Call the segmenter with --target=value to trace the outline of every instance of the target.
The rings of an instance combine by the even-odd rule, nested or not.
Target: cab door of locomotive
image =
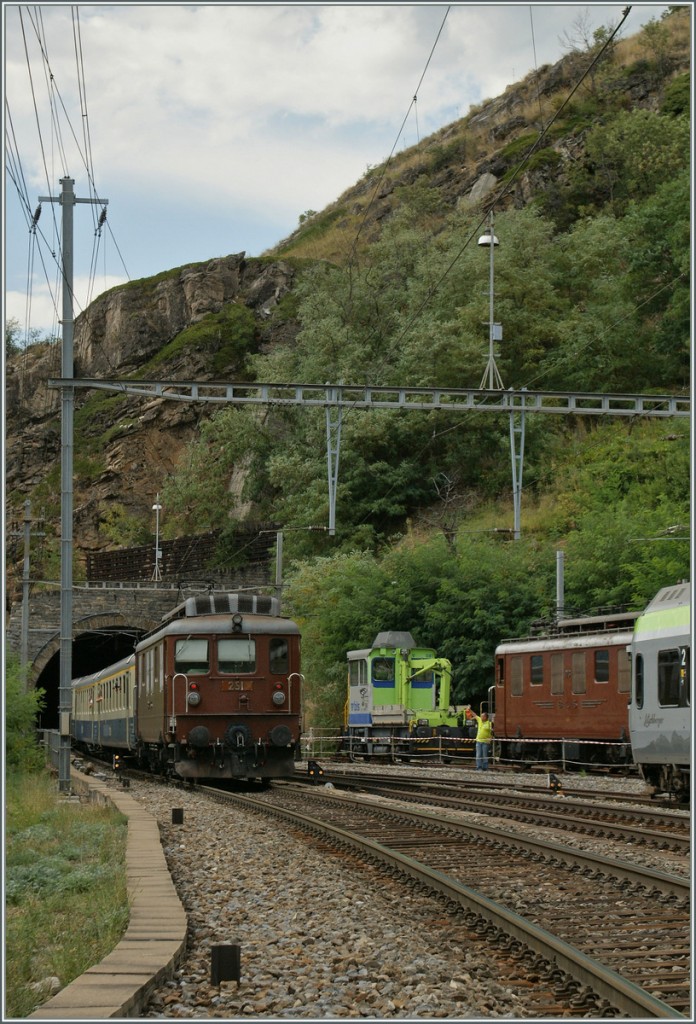
[[[136,657],[136,683],[135,690],[137,713],[137,730],[142,741],[156,743],[166,736],[166,727],[164,719],[163,654],[162,644],[157,644],[139,652]]]

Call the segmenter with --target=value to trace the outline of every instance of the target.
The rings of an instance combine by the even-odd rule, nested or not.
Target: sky
[[[3,192],[4,316],[21,324],[20,341],[60,333],[60,203],[43,202],[34,232],[30,224],[41,197],[59,197],[62,177],[74,178],[77,198],[108,200],[106,223],[97,225],[103,204],[79,203],[74,206],[75,316],[104,289],[183,265],[235,253],[257,256],[293,233],[305,211],[321,210],[394,152],[410,147],[542,65],[554,63],[568,51],[570,38],[618,23],[627,4],[304,4],[106,4],[21,6],[3,3],[6,173]],[[624,39],[667,10],[668,4],[633,4],[620,35]]]

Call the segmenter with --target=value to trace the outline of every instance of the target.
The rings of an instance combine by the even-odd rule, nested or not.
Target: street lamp
[[[489,353],[488,362],[480,386],[480,390],[503,390],[504,386],[495,361],[494,342],[502,340],[502,325],[494,323],[494,251],[499,242],[493,230],[493,210],[489,214],[489,225],[478,239],[478,245],[483,247],[488,246],[490,251],[489,280]],[[518,415],[513,410],[510,414],[510,433],[514,526],[513,534],[515,541],[521,538],[521,508],[525,429],[525,414],[523,409]]]
[[[162,579],[160,568],[160,561],[162,553],[159,544],[159,516],[162,506],[159,501],[159,492],[156,496],[156,500],[151,509],[156,512],[156,531],[155,554],[155,561],[152,579],[157,581]]]
[[[494,323],[494,251],[499,242],[493,231],[493,211],[489,213],[490,224],[478,240],[478,246],[488,246],[490,250],[489,293],[489,359],[480,386],[481,390],[503,390],[503,383],[496,365],[494,351],[494,341],[502,341],[502,325]]]

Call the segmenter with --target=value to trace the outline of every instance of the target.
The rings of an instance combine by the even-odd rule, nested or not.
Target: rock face
[[[192,342],[177,348],[169,358],[159,359],[150,374],[147,365],[184,331],[233,303],[250,312],[254,325],[252,351],[259,351],[281,340],[285,345],[295,337],[296,323],[278,316],[278,303],[291,291],[297,270],[285,260],[248,259],[240,253],[177,269],[111,290],[96,299],[75,321],[75,377],[107,379],[137,375],[152,379],[205,380],[220,379],[212,370],[213,347]],[[96,392],[79,388],[75,390],[75,426],[74,534],[77,551],[96,550],[106,545],[98,526],[105,509],[115,502],[136,515],[146,513],[167,475],[171,473],[188,442],[196,436],[200,422],[218,406],[149,400],[134,397],[120,398],[81,418],[80,411]],[[8,518],[16,517],[26,498],[34,493],[33,515],[40,515],[43,503],[51,533],[58,532],[60,492],[61,399],[59,390],[48,387],[48,379],[61,377],[60,343],[41,343],[9,357],[6,366],[6,485]],[[242,368],[231,361],[222,371],[229,380],[242,380]],[[94,462],[96,444],[98,468],[91,476],[84,470],[85,445]]]
[[[247,260],[242,253],[211,260],[203,264],[195,264],[111,290],[95,300],[75,323],[75,376],[101,376],[115,373],[125,374],[141,367],[180,332],[209,314],[219,312],[227,303],[242,302],[263,318],[269,314],[292,285],[294,274],[291,265],[280,260],[269,265],[259,260]]]

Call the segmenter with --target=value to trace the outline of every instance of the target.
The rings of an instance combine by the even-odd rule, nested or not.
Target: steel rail
[[[235,802],[256,811],[292,822],[304,829],[324,837],[329,836],[340,847],[350,847],[362,854],[388,864],[395,870],[406,874],[433,892],[479,916],[504,933],[513,937],[545,958],[556,963],[558,967],[581,984],[588,986],[600,997],[622,1012],[634,1017],[685,1019],[681,1013],[568,944],[563,940],[444,874],[379,843],[302,813],[283,808],[251,797],[211,790],[206,787],[199,787],[221,802]]]
[[[468,791],[455,795],[428,791],[428,785],[418,786],[415,792],[405,788],[411,782],[390,780],[374,781],[364,776],[359,780],[333,780],[335,785],[385,795],[393,799],[411,803],[434,803],[454,810],[458,809],[486,814],[499,814],[502,810],[517,820],[526,821],[532,815],[542,823],[551,826],[569,827],[576,823],[578,828],[596,834],[622,839],[637,837],[642,843],[673,848],[677,852],[688,852],[691,846],[691,837],[673,832],[645,828],[648,821],[669,825],[674,820],[668,816],[660,817],[654,812],[649,812],[644,823],[634,822],[639,815],[634,810],[625,816],[633,816],[634,824],[605,820],[600,816],[604,809],[609,814],[619,814],[614,808],[566,799],[559,805],[558,798],[497,793],[489,794],[482,790]],[[292,780],[292,785],[308,786],[312,780]],[[584,811],[591,816],[568,818],[568,813],[579,814]]]
[[[550,840],[540,841],[520,833],[506,831],[501,828],[466,822],[443,814],[434,815],[428,811],[391,806],[382,808],[385,812],[419,819],[427,824],[434,823],[439,827],[446,826],[451,831],[469,834],[476,834],[487,841],[499,844],[503,840],[509,845],[513,845],[545,860],[555,859],[573,868],[579,864],[583,870],[595,871],[600,870],[613,877],[650,890],[655,889],[663,893],[688,901],[691,894],[690,880],[673,875],[640,867],[631,863],[586,852],[559,844]],[[331,791],[331,799],[365,804],[354,796]]]
[[[672,395],[531,391],[525,389],[494,390],[455,388],[276,383],[169,381],[81,378],[49,378],[48,388],[83,388],[107,391],[147,398],[224,404],[299,405],[321,407],[400,410],[481,411],[506,413],[539,412],[588,416],[606,416],[662,418],[690,416],[690,397]]]

